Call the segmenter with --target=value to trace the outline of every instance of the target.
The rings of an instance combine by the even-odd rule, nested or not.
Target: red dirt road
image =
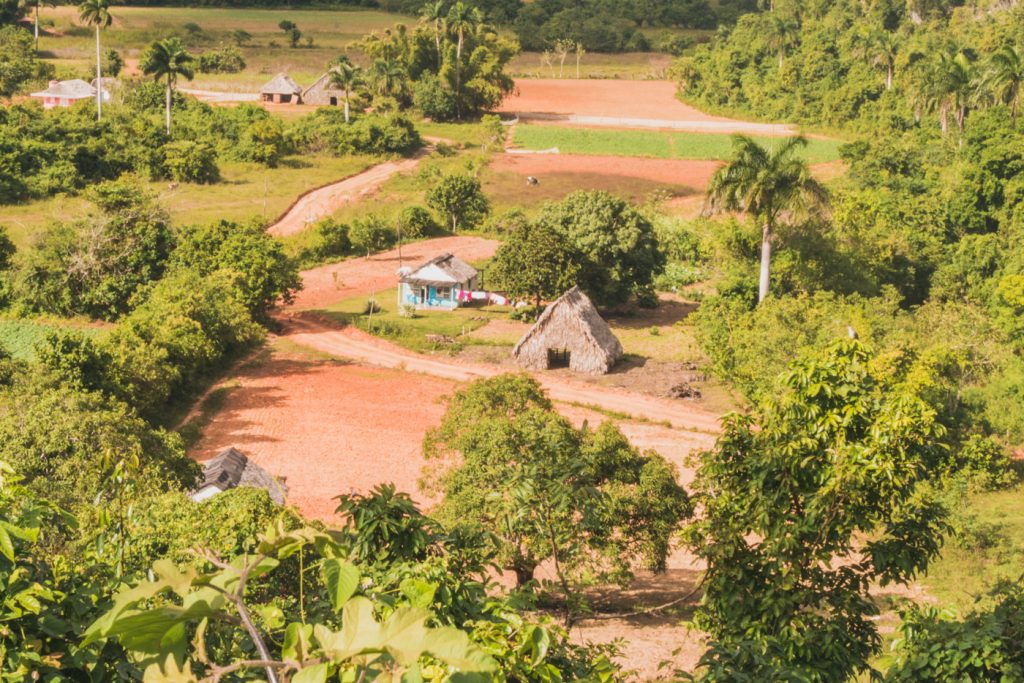
[[[499,171],[510,171],[526,176],[534,176],[543,179],[544,175],[554,173],[584,173],[620,177],[629,177],[688,188],[702,192],[721,163],[716,161],[705,161],[563,154],[504,154],[496,156],[490,167]]]
[[[317,221],[331,214],[343,206],[354,201],[358,201],[377,190],[380,186],[394,175],[415,168],[422,158],[422,154],[411,158],[386,162],[374,166],[362,172],[326,186],[311,191],[300,197],[278,221],[268,228],[269,233],[276,236],[287,236],[301,232]]]

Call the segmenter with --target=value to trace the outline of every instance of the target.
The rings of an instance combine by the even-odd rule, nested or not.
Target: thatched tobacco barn
[[[271,103],[285,103],[302,104],[302,88],[290,77],[284,73],[280,73],[260,88],[260,98],[262,102]]]
[[[199,486],[191,495],[192,500],[199,502],[210,498],[224,491],[238,487],[248,487],[261,488],[267,491],[272,501],[284,506],[287,494],[287,486],[280,480],[246,457],[243,453],[232,447],[224,450],[204,463],[203,479]]]
[[[578,372],[592,374],[606,374],[623,355],[622,346],[607,324],[600,316],[590,299],[578,287],[574,287],[547,308],[534,325],[513,349],[512,355],[520,365],[528,369],[537,370],[559,367],[567,367]]]
[[[344,103],[344,92],[339,89],[331,87],[330,80],[331,74],[338,69],[335,68],[328,71],[323,74],[311,85],[303,91],[301,96],[303,104],[316,105],[323,105],[338,106]]]

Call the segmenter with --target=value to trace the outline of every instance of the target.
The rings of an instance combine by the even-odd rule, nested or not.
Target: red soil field
[[[543,182],[543,174],[558,173],[582,173],[635,178],[682,187],[693,190],[703,191],[715,171],[721,166],[721,162],[713,161],[638,158],[634,157],[557,154],[504,154],[495,157],[490,167],[496,170],[516,172],[524,176],[536,176]]]
[[[567,114],[681,121],[729,121],[729,119],[709,115],[682,103],[675,97],[677,85],[668,81],[536,79],[517,79],[515,92],[502,103],[499,111],[512,113],[523,112]]]
[[[191,454],[200,462],[233,445],[275,476],[283,477],[288,487],[288,503],[297,507],[304,515],[327,521],[334,517],[335,496],[353,491],[366,492],[379,483],[392,482],[423,504],[431,503],[418,493],[417,484],[424,463],[420,447],[426,431],[439,422],[445,407],[438,399],[453,392],[457,384],[442,379],[394,370],[371,368],[273,351],[268,359],[245,368],[235,377],[240,385],[229,393],[215,420],[208,426]]]

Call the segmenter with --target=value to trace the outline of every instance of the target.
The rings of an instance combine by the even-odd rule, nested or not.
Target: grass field
[[[52,321],[8,318],[0,318],[0,347],[17,360],[30,360],[34,358],[36,345],[52,332],[72,328],[84,334],[92,336],[102,333],[102,328],[91,326],[84,322],[56,320]]]
[[[962,609],[970,607],[976,596],[980,596],[999,579],[1018,580],[1024,572],[1024,483],[1008,490],[970,495],[963,511],[974,519],[969,526],[975,531],[971,534],[972,543],[959,543],[948,540],[939,558],[933,562],[922,582],[930,593],[943,604]]]
[[[256,217],[270,221],[282,214],[303,192],[359,172],[376,162],[368,156],[334,157],[324,155],[287,159],[278,168],[270,169],[255,163],[227,162],[221,164],[223,181],[209,185],[181,184],[174,188],[163,182],[145,182],[145,186],[157,195],[158,202],[170,212],[173,223],[177,225],[209,222],[218,219],[241,221]],[[20,249],[30,244],[32,237],[50,223],[79,217],[90,205],[82,197],[55,197],[49,199],[4,207],[1,222],[8,230],[12,239]]]
[[[112,7],[114,24],[103,32],[101,40],[105,48],[115,48],[122,52],[131,65],[147,45],[160,38],[179,36],[196,53],[223,43],[233,44],[231,33],[238,28],[253,35],[252,41],[241,48],[247,63],[247,69],[239,74],[197,74],[190,87],[244,91],[252,90],[280,71],[288,71],[301,85],[307,85],[322,72],[326,64],[354,42],[371,32],[385,29],[399,22],[410,23],[416,19],[377,11],[336,8],[320,10],[236,8],[122,7]],[[41,14],[47,34],[41,37],[40,49],[67,75],[91,70],[94,41],[92,30],[78,23],[76,7],[63,6],[55,8],[44,7]],[[278,24],[286,19],[296,23],[304,36],[313,38],[313,47],[290,48]],[[185,24],[197,24],[202,30],[198,33],[186,31]]]
[[[601,155],[635,156],[667,159],[728,160],[732,152],[732,136],[720,134],[631,130],[614,130],[571,128],[559,126],[520,124],[515,129],[515,146],[522,149],[542,150],[556,148],[565,153]],[[810,139],[808,147],[800,153],[812,164],[838,160],[841,140]],[[777,144],[780,138],[758,137],[758,141],[765,145]]]

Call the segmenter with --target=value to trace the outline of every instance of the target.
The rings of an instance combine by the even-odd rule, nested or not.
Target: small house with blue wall
[[[403,305],[411,305],[419,309],[454,309],[471,300],[471,292],[479,285],[479,273],[475,268],[455,257],[450,253],[445,253],[426,262],[414,269],[400,271],[400,300]]]

